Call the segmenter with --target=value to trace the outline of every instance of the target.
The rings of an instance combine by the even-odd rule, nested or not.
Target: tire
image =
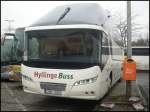
[[[122,78],[121,78],[118,80],[119,84],[122,80]]]

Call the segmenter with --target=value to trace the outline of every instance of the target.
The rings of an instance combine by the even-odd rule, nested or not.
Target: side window
[[[109,43],[110,41],[110,53],[112,56],[112,40],[110,39]]]
[[[28,38],[30,39],[29,44],[29,46],[34,45],[32,46],[34,47],[30,48],[29,53],[30,55],[29,56],[30,58],[34,57],[39,58],[39,54],[38,56],[39,52],[38,49],[39,51],[38,47],[39,49],[39,43],[36,37],[31,37],[33,38]]]
[[[112,40],[112,59],[118,60],[122,60],[123,58],[123,49],[119,46]]]
[[[109,45],[107,37],[107,36],[103,31],[102,38],[102,66],[104,67],[107,62],[107,61],[109,57]]]

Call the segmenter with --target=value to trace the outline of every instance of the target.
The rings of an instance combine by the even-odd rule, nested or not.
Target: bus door
[[[103,33],[102,40],[101,55],[101,64],[102,78],[101,80],[104,80],[102,81],[104,88],[103,89],[104,91],[102,92],[105,92],[109,89],[111,84],[111,80],[109,76],[110,76],[111,69],[110,60],[110,53],[109,46],[109,42],[105,33]]]
[[[111,52],[112,56],[111,54],[112,58],[112,70],[113,78],[112,76],[113,80],[112,85],[119,79],[120,79],[122,71],[121,73],[121,69],[123,57],[123,51],[117,44],[112,41]]]

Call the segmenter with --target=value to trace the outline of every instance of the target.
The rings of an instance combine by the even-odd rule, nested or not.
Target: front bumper
[[[55,94],[51,94],[45,93],[44,89],[41,89],[40,84],[39,82],[33,82],[35,83],[28,81],[25,80],[23,85],[24,85],[24,91],[27,92],[32,93],[45,95],[59,97],[70,98],[79,99],[94,100],[98,100],[100,99],[99,95],[100,97],[100,90],[97,88],[96,87],[97,84],[95,83],[97,82],[89,84],[75,86],[71,85],[68,85],[67,83],[66,88],[64,92],[63,90],[61,96],[60,94],[58,95],[54,93]]]

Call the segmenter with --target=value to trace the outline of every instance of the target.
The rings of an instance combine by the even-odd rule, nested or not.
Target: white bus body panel
[[[31,81],[27,80],[23,78],[22,77],[22,82],[24,87],[24,91],[32,93],[47,95],[61,97],[84,99],[97,100],[104,96],[104,93],[106,93],[107,89],[109,89],[104,86],[106,82],[106,80],[102,78],[101,72],[99,66],[90,67],[90,68],[74,70],[56,69],[48,69],[40,68],[28,67],[22,64],[21,67],[22,71],[22,75],[25,75],[31,78],[33,80]],[[65,91],[63,91],[61,95],[51,94],[45,94],[43,89],[41,89],[40,84],[40,82],[58,83],[64,83],[66,84],[66,88]],[[56,74],[58,75],[60,73],[73,75],[73,79],[58,79],[58,77],[53,79],[44,77],[39,77],[34,75],[34,72],[36,72],[40,73],[45,72],[51,74]],[[78,85],[74,86],[74,83],[77,81],[91,78],[97,76],[98,76],[96,82],[82,85]],[[88,94],[85,94],[85,92],[88,92]],[[94,94],[91,93],[93,90]]]
[[[133,56],[131,57],[135,60],[136,64],[136,69],[139,70],[149,70],[149,56]]]

